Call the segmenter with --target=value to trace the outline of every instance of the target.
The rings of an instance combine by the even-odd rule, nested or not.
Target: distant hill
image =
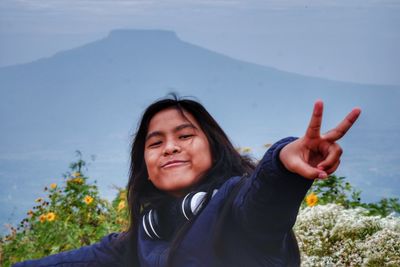
[[[301,135],[307,124],[313,101],[320,97],[326,104],[325,129],[332,127],[354,106],[360,106],[363,110],[362,118],[343,141],[346,154],[341,171],[363,189],[371,200],[386,195],[400,195],[400,190],[397,185],[400,155],[400,121],[397,117],[400,112],[400,87],[349,83],[304,76],[237,60],[180,40],[174,32],[159,30],[115,30],[103,39],[26,64],[0,68],[0,118],[1,122],[0,145],[0,185],[3,195],[0,203],[13,203],[21,192],[28,192],[33,196],[38,188],[49,181],[49,176],[54,176],[63,171],[66,165],[60,166],[71,160],[74,149],[82,149],[84,153],[98,155],[99,162],[94,173],[100,175],[99,183],[104,186],[112,183],[125,184],[127,168],[126,162],[130,139],[143,108],[152,101],[172,91],[197,97],[215,116],[237,145],[255,147],[254,154],[258,157],[263,151],[262,144],[276,140],[287,135]],[[48,177],[35,183],[36,175],[42,175]],[[116,174],[120,180],[116,181],[110,174]]]

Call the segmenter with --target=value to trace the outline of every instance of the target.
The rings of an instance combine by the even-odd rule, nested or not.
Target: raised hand
[[[314,108],[309,125],[304,136],[285,146],[280,153],[280,159],[284,166],[290,171],[309,179],[314,179],[318,178],[323,179],[336,170],[340,163],[340,157],[342,153],[342,148],[335,142],[344,136],[357,119],[361,112],[360,108],[354,108],[345,118],[341,123],[331,130],[324,134],[320,135],[320,130],[322,121],[323,109],[323,102],[319,100],[314,103]]]

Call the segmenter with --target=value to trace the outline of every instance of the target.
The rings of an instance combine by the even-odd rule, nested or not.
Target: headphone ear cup
[[[186,219],[186,220],[190,220],[194,215],[191,208],[191,201],[194,194],[194,192],[190,192],[192,193],[187,194],[183,200],[181,204],[181,209],[182,213]]]
[[[206,195],[206,192],[192,192],[185,196],[183,200],[181,205],[183,214],[186,219],[189,220],[198,213],[201,208],[203,204],[204,199]]]
[[[143,227],[148,237],[152,239],[162,239],[160,222],[158,214],[159,213],[155,210],[150,210],[150,211],[146,213],[143,217],[142,221]]]

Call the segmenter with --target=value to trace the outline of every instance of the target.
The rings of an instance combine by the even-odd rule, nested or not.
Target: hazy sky
[[[120,0],[0,0],[0,66],[28,62],[44,56],[49,56],[60,50],[68,49],[106,36],[110,30],[118,28],[153,29],[166,29],[175,31],[181,39],[236,58],[293,72],[339,80],[367,83],[392,84],[400,84],[400,0],[285,0],[176,0],[170,1]]]

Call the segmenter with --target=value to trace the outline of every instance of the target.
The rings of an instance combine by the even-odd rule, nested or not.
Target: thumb
[[[328,177],[327,173],[322,169],[319,169],[311,166],[305,162],[303,161],[299,161],[293,166],[293,170],[288,170],[298,174],[308,179],[323,179]]]

